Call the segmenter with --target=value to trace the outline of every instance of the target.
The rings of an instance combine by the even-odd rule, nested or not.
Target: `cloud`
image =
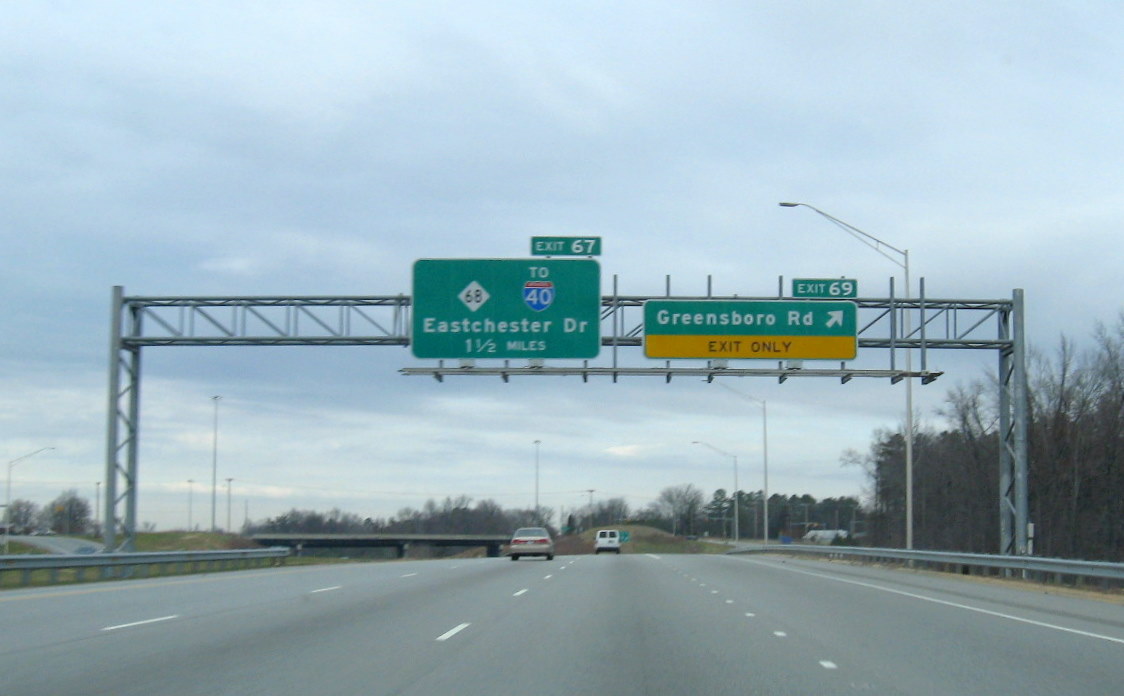
[[[605,449],[604,451],[615,456],[633,458],[641,455],[646,448],[644,445],[621,445],[619,446],[612,446]]]
[[[1119,168],[1124,142],[1114,121],[1124,106],[1117,84],[1122,16],[1114,6],[1042,7],[854,3],[841,12],[817,4],[753,5],[432,3],[205,4],[199,7],[108,2],[85,4],[8,3],[0,26],[1,110],[0,206],[5,210],[0,276],[4,329],[0,336],[0,415],[10,459],[50,443],[58,450],[19,467],[22,491],[50,500],[62,485],[91,489],[105,474],[109,296],[114,284],[140,296],[411,294],[414,259],[523,257],[531,236],[602,235],[602,292],[633,296],[776,295],[792,277],[855,277],[864,296],[884,295],[901,270],[811,213],[777,208],[779,200],[803,199],[911,253],[913,279],[925,278],[928,298],[1009,298],[1013,288],[1026,288],[1029,336],[1050,346],[1060,332],[1079,339],[1120,313],[1119,294],[1108,291],[1118,271]],[[254,517],[334,505],[377,516],[448,495],[491,496],[512,507],[531,504],[533,441],[541,440],[542,498],[558,508],[586,504],[589,489],[643,503],[665,486],[691,482],[705,490],[733,485],[725,462],[689,443],[701,439],[738,454],[744,481],[760,481],[763,447],[759,407],[695,380],[452,377],[442,382],[398,375],[399,367],[423,365],[404,348],[152,348],[144,348],[141,429],[141,517],[168,526],[186,521],[186,479],[210,479],[212,395],[221,393],[219,464]],[[902,386],[875,380],[745,380],[736,387],[768,401],[770,478],[773,490],[827,496],[858,492],[862,472],[838,469],[844,449],[866,450],[872,431],[903,420]],[[995,373],[993,352],[932,351],[927,360],[946,376],[915,391],[915,408],[932,423],[946,388]],[[605,347],[597,365],[654,365],[639,350]],[[885,368],[888,352],[870,349],[852,365]],[[962,329],[954,315],[929,320]]]

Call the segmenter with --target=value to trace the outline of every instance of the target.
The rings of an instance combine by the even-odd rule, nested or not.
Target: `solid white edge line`
[[[171,615],[162,617],[123,624],[101,628],[102,631],[111,631],[126,628],[149,624],[171,620],[178,618],[180,615]]]
[[[466,628],[471,624],[467,623],[462,623],[438,637],[437,636],[436,641],[442,642],[447,640],[452,637]]]
[[[937,604],[1031,625],[1116,643],[1124,645],[1124,639],[1090,632],[1003,613],[978,607],[958,603],[865,582],[836,577],[810,571],[787,567],[775,566],[771,564],[762,564],[788,571],[834,581],[882,591]],[[748,562],[761,563],[747,559]]]

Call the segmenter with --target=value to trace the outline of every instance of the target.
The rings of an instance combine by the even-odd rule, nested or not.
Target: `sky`
[[[8,464],[13,496],[44,504],[71,488],[90,500],[104,489],[111,291],[148,296],[409,295],[415,259],[525,258],[532,236],[600,236],[602,293],[661,294],[669,277],[674,294],[772,295],[780,278],[857,278],[862,297],[884,297],[901,269],[806,208],[781,208],[779,200],[811,204],[910,254],[913,288],[924,277],[929,298],[1004,299],[1025,290],[1028,343],[1048,355],[1063,335],[1087,347],[1097,323],[1115,324],[1123,311],[1120,291],[1124,90],[1124,9],[1116,2],[625,2],[16,2],[0,4],[0,455]],[[698,380],[461,377],[440,382],[398,371],[432,364],[403,347],[145,348],[142,383],[138,518],[158,530],[259,521],[293,508],[383,517],[458,495],[521,509],[534,507],[537,459],[540,504],[562,513],[610,496],[643,508],[668,486],[733,487],[757,491],[764,481],[763,400],[767,403],[769,492],[824,497],[866,494],[863,471],[840,464],[846,451],[867,452],[875,431],[903,426],[905,385],[882,380],[738,379],[724,389]],[[946,374],[913,392],[919,426],[941,428],[940,408],[950,390],[994,375],[997,357],[991,351],[931,351],[929,368]],[[885,368],[888,352],[864,349],[863,362]],[[633,348],[631,364],[654,366]]]

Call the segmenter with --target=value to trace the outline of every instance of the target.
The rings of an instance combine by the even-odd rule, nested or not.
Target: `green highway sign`
[[[601,256],[601,237],[531,237],[531,256]]]
[[[413,265],[412,327],[411,348],[417,358],[452,359],[487,358],[571,358],[580,359],[597,357],[600,347],[600,265],[594,259],[421,259]]]
[[[857,280],[840,278],[832,279],[798,279],[792,279],[792,297],[797,298],[815,298],[836,299],[857,298]]]
[[[645,356],[649,358],[754,359],[823,359],[852,360],[857,355],[857,305],[844,301],[648,300],[644,307]]]

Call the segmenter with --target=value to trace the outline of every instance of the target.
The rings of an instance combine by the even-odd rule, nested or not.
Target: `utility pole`
[[[534,508],[534,514],[536,523],[540,523],[539,486],[539,455],[541,440],[534,440],[535,450],[535,485]]]

